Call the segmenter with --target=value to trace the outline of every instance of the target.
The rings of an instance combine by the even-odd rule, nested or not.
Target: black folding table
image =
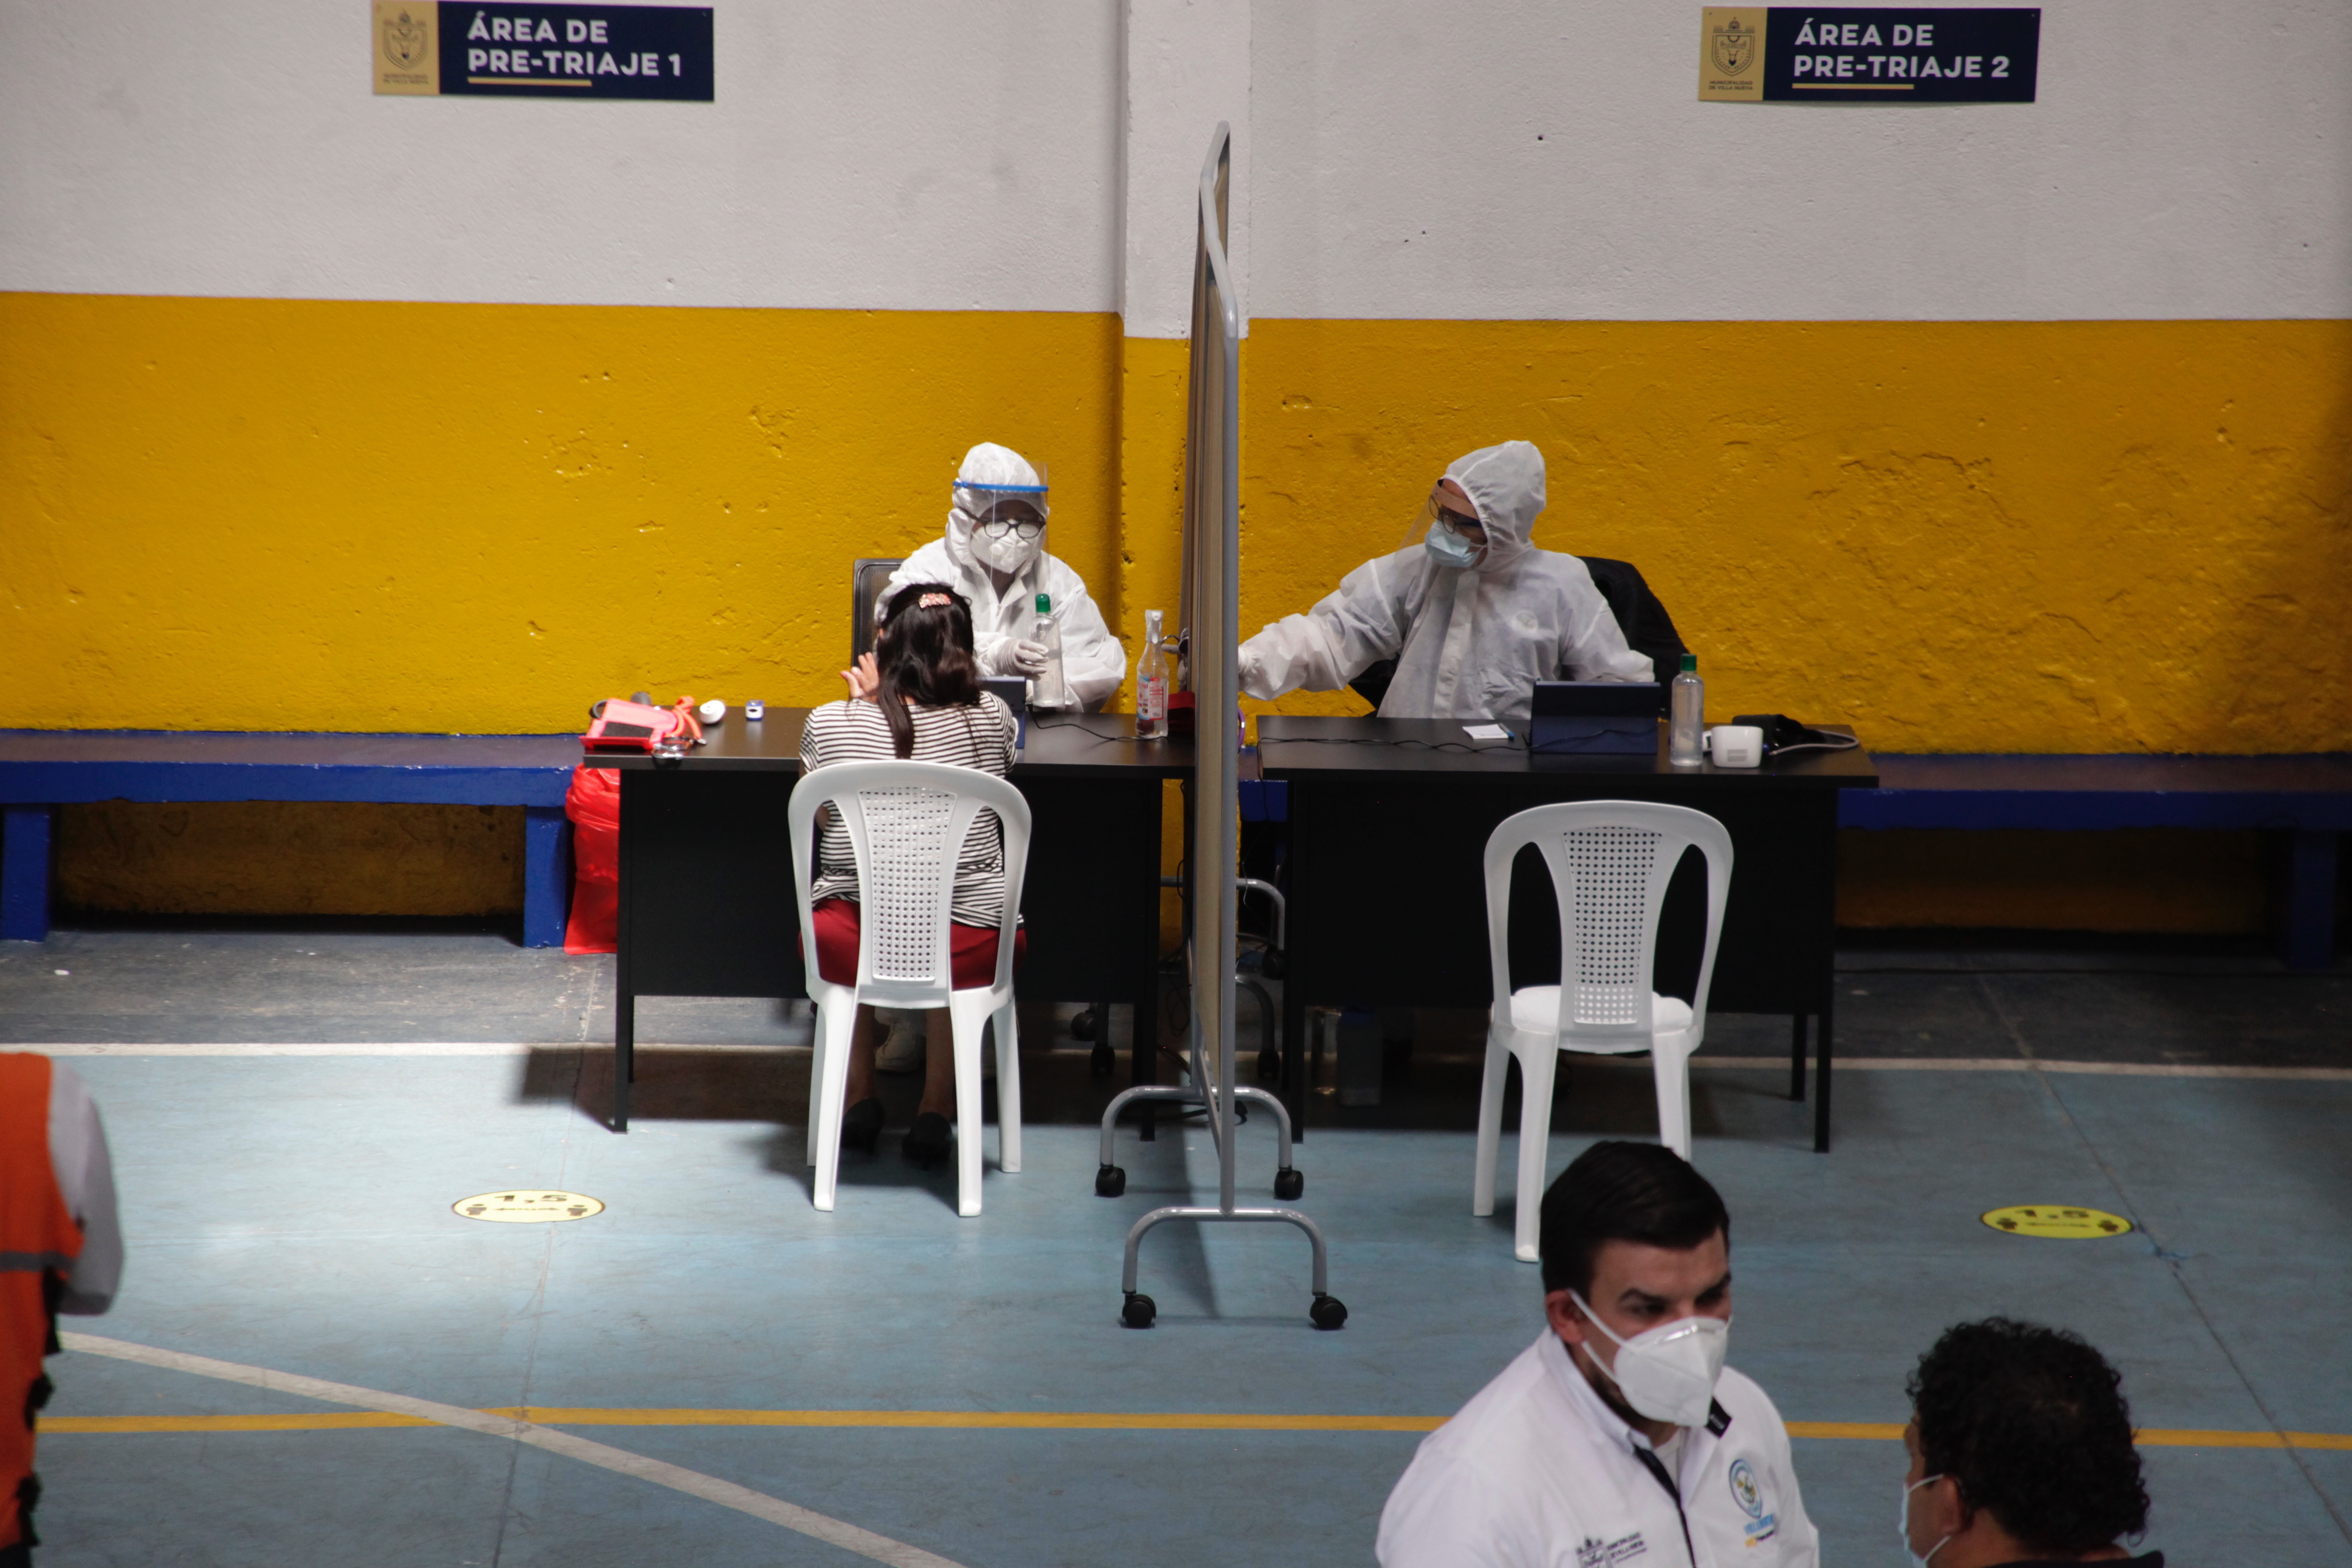
[[[1734,839],[1735,865],[1710,996],[1710,1011],[1785,1014],[1792,1017],[1791,1098],[1803,1098],[1806,1021],[1815,1018],[1815,1148],[1829,1149],[1832,1040],[1835,860],[1839,791],[1876,786],[1874,765],[1864,750],[1795,752],[1755,769],[1675,768],[1666,762],[1663,727],[1655,757],[1535,756],[1519,741],[1471,742],[1460,721],[1267,715],[1257,721],[1262,778],[1286,783],[1289,847],[1284,1023],[1285,1090],[1296,1122],[1304,1130],[1306,1010],[1309,1005],[1486,1007],[1493,1001],[1485,916],[1483,847],[1494,826],[1518,811],[1554,802],[1618,798],[1684,805],[1722,820]],[[1547,878],[1519,875],[1513,889],[1512,969],[1515,984],[1539,983],[1559,965],[1558,916]],[[1702,913],[1694,857],[1669,894],[1660,941],[1662,990],[1675,988],[1664,954],[1686,951],[1693,975]]]
[[[760,722],[734,711],[707,730],[708,744],[672,763],[639,756],[588,759],[622,771],[614,1127],[625,1131],[633,1066],[635,998],[645,995],[804,997],[785,805],[797,778],[804,710],[770,709]],[[1034,818],[1022,908],[1030,942],[1016,988],[1024,996],[1131,1002],[1137,1009],[1130,1078],[1140,1084],[1156,1077],[1162,781],[1192,775],[1191,741],[1134,739],[1132,715],[1032,715],[1012,780],[1030,803]]]

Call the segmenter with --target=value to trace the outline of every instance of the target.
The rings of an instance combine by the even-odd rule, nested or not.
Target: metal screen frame
[[[1229,125],[1218,124],[1202,171],[1192,301],[1183,503],[1183,569],[1180,680],[1194,693],[1196,727],[1190,876],[1191,1084],[1132,1089],[1116,1099],[1104,1119],[1104,1169],[1108,1172],[1111,1131],[1122,1105],[1135,1099],[1178,1100],[1202,1105],[1220,1163],[1217,1206],[1173,1205],[1152,1210],[1139,1220],[1127,1237],[1123,1277],[1128,1324],[1148,1327],[1156,1309],[1138,1289],[1139,1244],[1149,1230],[1170,1220],[1289,1223],[1306,1232],[1313,1247],[1311,1321],[1319,1328],[1340,1327],[1347,1309],[1328,1294],[1325,1241],[1314,1220],[1295,1209],[1236,1206],[1236,1102],[1244,1099],[1266,1106],[1276,1121],[1283,1178],[1295,1184],[1286,1108],[1265,1089],[1236,1086],[1236,961],[1240,718],[1238,709],[1239,310],[1225,251],[1232,148]]]

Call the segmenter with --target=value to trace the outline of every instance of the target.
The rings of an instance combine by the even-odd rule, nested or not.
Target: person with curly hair
[[[1913,1413],[1905,1438],[1910,1459],[1901,1507],[1900,1530],[1906,1554],[1927,1568],[2042,1568],[2048,1564],[2107,1562],[2140,1568],[2163,1568],[2160,1551],[2136,1556],[2120,1542],[2144,1534],[2150,1508],[2119,1374],[2095,1348],[2073,1332],[1996,1317],[1950,1327],[1923,1357],[1906,1384]]]

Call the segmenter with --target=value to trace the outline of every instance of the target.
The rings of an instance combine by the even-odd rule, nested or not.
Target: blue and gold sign
[[[450,0],[373,0],[373,90],[378,94],[510,96],[712,101],[714,94],[713,12],[709,7],[548,4],[457,4]]]
[[[1911,102],[2033,102],[2036,94],[2040,8],[1828,8],[1710,6],[1703,8],[1699,97],[1707,100],[1906,103]]]

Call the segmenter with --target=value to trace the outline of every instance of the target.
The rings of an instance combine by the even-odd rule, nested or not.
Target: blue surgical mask
[[[1941,1478],[1936,1474],[1906,1486],[1898,1503],[1898,1536],[1906,1562],[1915,1568],[1932,1568],[1932,1557],[1952,1538],[1948,1535],[1935,1543],[1923,1557],[1912,1549],[1909,1518],[1909,1504],[1911,1497],[1917,1489]]]
[[[1424,542],[1425,551],[1437,564],[1444,567],[1466,568],[1473,566],[1480,557],[1481,547],[1473,544],[1441,521],[1432,524]]]

